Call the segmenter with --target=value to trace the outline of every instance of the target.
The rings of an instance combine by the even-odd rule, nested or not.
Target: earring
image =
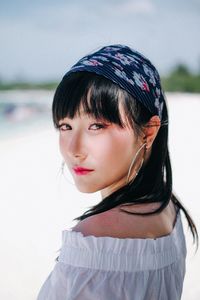
[[[63,175],[64,169],[65,161],[63,159],[61,166],[61,171]]]
[[[135,172],[135,175],[133,179],[129,182],[128,182],[131,170],[132,167],[135,162],[138,155],[141,150],[145,147],[145,151],[144,156],[145,156],[146,151],[147,147],[147,143],[145,142],[138,150],[135,155],[133,159],[129,168],[128,175],[127,174],[126,184],[133,182],[134,178],[135,179],[139,172],[142,166],[144,161],[144,157],[142,159],[139,169]]]
[[[62,174],[65,178],[70,184],[75,186],[75,184],[68,179],[65,175],[64,173],[65,161],[63,160],[61,164],[61,172]]]

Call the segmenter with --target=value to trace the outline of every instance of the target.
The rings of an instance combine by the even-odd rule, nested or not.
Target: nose
[[[69,157],[73,158],[78,158],[82,160],[84,160],[85,159],[87,155],[85,146],[83,134],[77,132],[77,133],[72,134],[68,141],[67,146],[67,150]]]

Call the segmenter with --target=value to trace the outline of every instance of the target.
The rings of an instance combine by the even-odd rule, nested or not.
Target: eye
[[[106,128],[108,125],[100,123],[95,123],[91,125],[90,128],[90,130],[92,126],[93,127],[92,130],[97,130]]]
[[[57,129],[61,131],[65,131],[70,130],[71,126],[67,124],[61,124],[57,126]]]
[[[109,126],[107,124],[99,123],[94,123],[89,126],[89,130],[93,130],[95,131],[103,129]],[[60,131],[65,131],[72,130],[72,127],[68,124],[64,123],[66,124],[61,124],[56,126],[56,128]]]

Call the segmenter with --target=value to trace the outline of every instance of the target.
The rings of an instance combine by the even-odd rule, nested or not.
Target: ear
[[[145,143],[146,141],[146,149],[150,149],[151,148],[154,141],[160,128],[161,123],[160,119],[157,115],[153,115],[155,116],[152,116],[148,123],[145,125],[144,130],[144,138],[143,136]]]

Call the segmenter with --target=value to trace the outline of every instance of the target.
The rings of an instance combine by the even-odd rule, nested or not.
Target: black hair
[[[80,114],[80,108],[83,107],[85,113],[93,117],[103,119],[116,124],[123,128],[125,125],[122,120],[119,110],[119,102],[121,102],[128,121],[138,136],[153,115],[141,102],[133,98],[130,94],[108,79],[96,74],[84,71],[69,74],[68,76],[64,76],[57,88],[54,97],[52,107],[52,115],[55,128],[58,129],[60,120],[66,117],[73,118],[76,114]],[[193,242],[197,242],[198,249],[198,233],[195,225],[191,217],[179,199],[172,191],[172,172],[168,147],[168,113],[166,101],[165,100],[162,115],[161,125],[152,147],[151,155],[146,164],[140,170],[134,181],[125,185],[114,192],[92,207],[74,220],[82,220],[90,216],[106,211],[119,205],[127,206],[129,205],[159,202],[160,204],[159,208],[154,211],[144,213],[123,211],[129,214],[149,215],[161,212],[168,204],[171,199],[174,203],[176,208],[183,210],[193,237]]]

